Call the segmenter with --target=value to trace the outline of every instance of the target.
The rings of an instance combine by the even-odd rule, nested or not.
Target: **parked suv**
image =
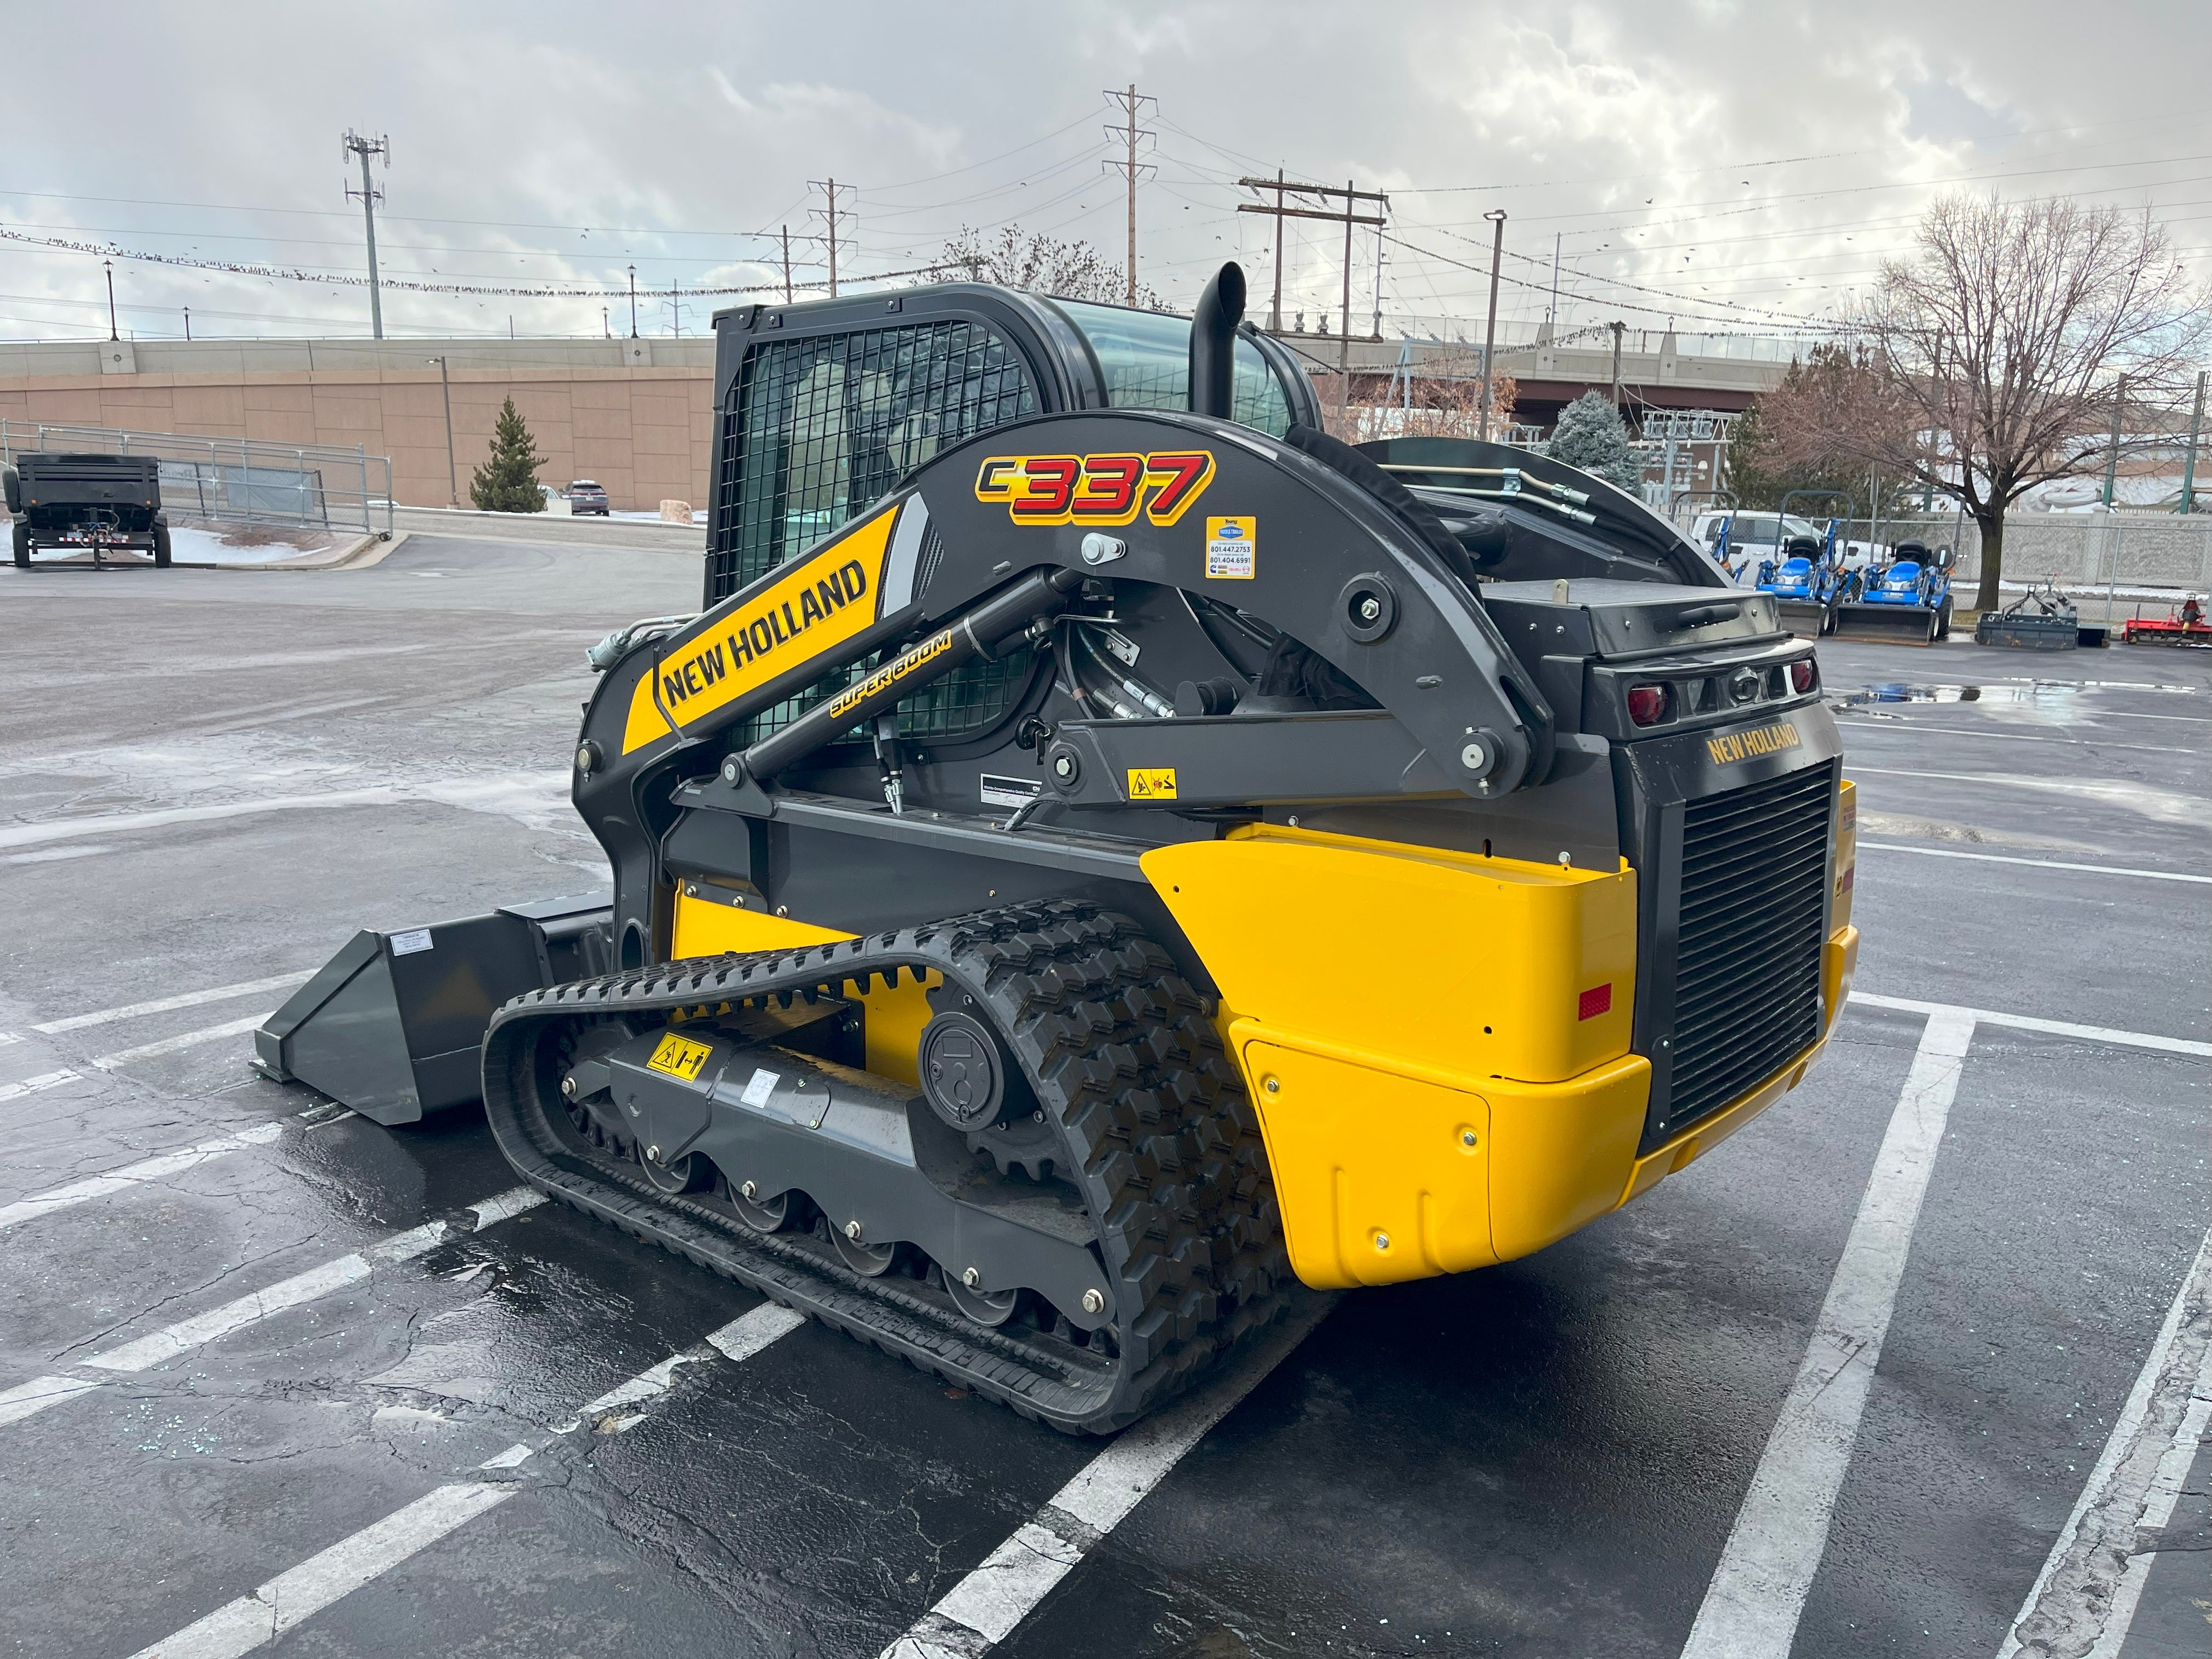
[[[568,496],[572,514],[595,514],[606,517],[610,512],[610,502],[606,490],[595,481],[586,479],[572,481],[568,489]]]

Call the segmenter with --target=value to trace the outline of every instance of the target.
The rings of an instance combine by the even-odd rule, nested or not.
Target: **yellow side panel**
[[[1492,1106],[1491,1207],[1492,1246],[1498,1260],[1512,1260],[1544,1248],[1617,1206],[1633,1165],[1649,1102],[1651,1067],[1644,1056],[1629,1054],[1566,1082],[1537,1086],[1495,1080],[1485,1085]]]
[[[1253,1079],[1293,1268],[1306,1284],[1324,1289],[1385,1284],[1469,1269],[1495,1261],[1490,1242],[1490,1109],[1483,1097],[1259,1039],[1249,1022],[1239,1022],[1243,1066]]]
[[[1834,888],[1830,923],[1832,930],[1841,929],[1850,925],[1855,883],[1856,808],[1855,783],[1846,779],[1839,784],[1834,835]]]
[[[672,954],[678,959],[742,951],[782,950],[853,938],[849,933],[823,928],[787,918],[686,896],[679,890],[676,901]]]
[[[678,959],[749,951],[782,950],[853,938],[850,933],[754,911],[689,897],[678,890],[675,918],[673,956]],[[886,990],[878,976],[866,993],[848,981],[844,992],[863,1003],[866,1068],[912,1086],[920,1086],[915,1060],[921,1031],[932,1016],[926,993],[943,981],[933,969],[921,983],[902,974],[898,986]]]
[[[1383,1055],[1407,1073],[1557,1082],[1627,1052],[1634,994],[1636,879],[1632,870],[1587,871],[1258,824],[1219,841],[1179,843],[1146,853],[1141,867],[1193,944],[1228,1004],[1272,1030]]]

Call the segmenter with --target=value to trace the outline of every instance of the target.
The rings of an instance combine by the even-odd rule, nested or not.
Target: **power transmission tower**
[[[833,178],[820,181],[809,181],[811,187],[824,191],[827,205],[823,210],[809,210],[810,216],[822,219],[824,222],[827,252],[830,296],[837,297],[839,280],[838,256],[840,219],[852,220],[855,216],[849,210],[840,210],[838,204],[839,192],[853,193],[857,187],[849,185],[840,186]]]
[[[1349,404],[1349,325],[1353,225],[1361,224],[1375,226],[1379,232],[1385,224],[1389,201],[1386,193],[1358,191],[1353,179],[1342,188],[1287,182],[1279,175],[1274,179],[1246,177],[1236,181],[1240,187],[1275,191],[1276,204],[1241,204],[1237,212],[1266,215],[1274,219],[1278,263],[1277,299],[1270,328],[1280,330],[1280,258],[1285,219],[1294,217],[1341,222],[1345,228],[1340,352],[1340,408]],[[1346,204],[1342,211],[1283,205],[1281,198],[1285,192],[1322,198],[1342,198]],[[1354,211],[1358,202],[1376,202],[1382,212],[1364,216]]]
[[[1123,141],[1126,148],[1125,160],[1102,161],[1102,170],[1125,173],[1127,193],[1127,257],[1125,303],[1133,308],[1137,303],[1137,238],[1136,191],[1139,174],[1157,171],[1150,164],[1140,165],[1137,160],[1139,143],[1153,141],[1156,134],[1136,125],[1141,105],[1158,103],[1154,98],[1139,95],[1133,82],[1124,92],[1109,90],[1103,94],[1109,102],[1123,112],[1124,124],[1104,128],[1107,136]]]
[[[381,155],[386,169],[389,168],[390,149],[388,135],[372,139],[349,130],[343,137],[342,155],[346,158],[358,157],[363,182],[359,191],[348,185],[344,193],[349,199],[357,197],[363,204],[367,234],[367,248],[374,338],[383,339],[374,223],[374,206],[383,199],[383,192],[371,183],[370,157]]]

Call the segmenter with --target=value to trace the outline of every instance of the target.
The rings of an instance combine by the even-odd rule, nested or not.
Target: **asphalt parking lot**
[[[1860,793],[1856,994],[1820,1071],[1752,1127],[1626,1210],[1509,1267],[1323,1303],[1232,1376],[1111,1443],[1062,1438],[565,1212],[529,1204],[471,1111],[392,1133],[247,1072],[247,1031],[357,927],[414,924],[593,887],[605,869],[565,799],[585,645],[619,623],[696,604],[696,562],[664,554],[414,538],[372,569],[319,574],[0,572],[0,646],[14,714],[0,734],[0,1651],[88,1656],[296,1654],[1269,1655],[2203,1655],[2212,1644],[2212,1468],[2202,1449],[2211,1402],[2211,657],[2137,647],[2065,654],[1832,644],[1821,658]]]

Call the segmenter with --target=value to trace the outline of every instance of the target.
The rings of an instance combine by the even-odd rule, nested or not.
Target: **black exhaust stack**
[[[1233,393],[1236,331],[1244,312],[1247,283],[1240,264],[1226,263],[1202,292],[1193,315],[1188,352],[1189,410],[1227,419],[1233,418]]]

